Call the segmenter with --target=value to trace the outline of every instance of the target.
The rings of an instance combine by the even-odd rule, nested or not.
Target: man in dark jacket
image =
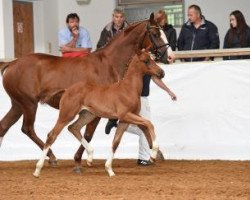
[[[112,17],[112,22],[111,22],[105,26],[101,33],[100,39],[99,40],[97,44],[97,49],[100,48],[104,47],[110,40],[115,34],[122,30],[126,28],[128,24],[125,22],[125,18],[124,13],[122,10],[118,9],[114,9]]]
[[[178,49],[179,51],[188,50],[192,50],[213,49],[218,49],[220,44],[218,30],[216,26],[211,22],[206,20],[204,16],[202,16],[201,10],[199,6],[195,5],[191,5],[188,9],[188,19],[189,19],[182,27],[178,40]],[[191,58],[187,59],[183,59],[186,61],[206,61],[210,59],[211,58]]]

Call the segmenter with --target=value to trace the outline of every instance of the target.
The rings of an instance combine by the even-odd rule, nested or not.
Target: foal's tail
[[[9,62],[0,62],[0,69],[2,76],[4,72],[9,65]]]

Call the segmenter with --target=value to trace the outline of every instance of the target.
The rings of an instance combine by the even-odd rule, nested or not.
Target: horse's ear
[[[151,47],[152,46],[148,46],[145,50],[145,52],[149,53],[148,52],[150,51]]]
[[[136,52],[136,53],[139,57],[142,53],[143,51],[144,53],[145,49],[139,50],[141,49],[137,49]]]
[[[153,23],[154,21],[154,15],[153,11],[150,15],[149,21],[151,22],[149,23]]]

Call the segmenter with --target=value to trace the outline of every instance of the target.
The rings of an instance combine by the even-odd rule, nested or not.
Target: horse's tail
[[[2,76],[4,72],[9,65],[9,62],[0,62],[0,69]]]
[[[66,90],[67,89],[60,89],[54,92],[50,92],[52,93],[46,94],[46,95],[41,97],[40,103],[44,104],[48,104],[55,108],[59,108],[59,103],[61,98],[63,94]]]

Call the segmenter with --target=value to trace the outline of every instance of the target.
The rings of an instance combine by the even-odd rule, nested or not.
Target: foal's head
[[[164,71],[157,65],[153,59],[152,60],[149,53],[142,50],[138,53],[137,54],[138,61],[136,67],[141,69],[144,74],[148,74],[160,78],[160,79],[164,77],[165,75]]]

